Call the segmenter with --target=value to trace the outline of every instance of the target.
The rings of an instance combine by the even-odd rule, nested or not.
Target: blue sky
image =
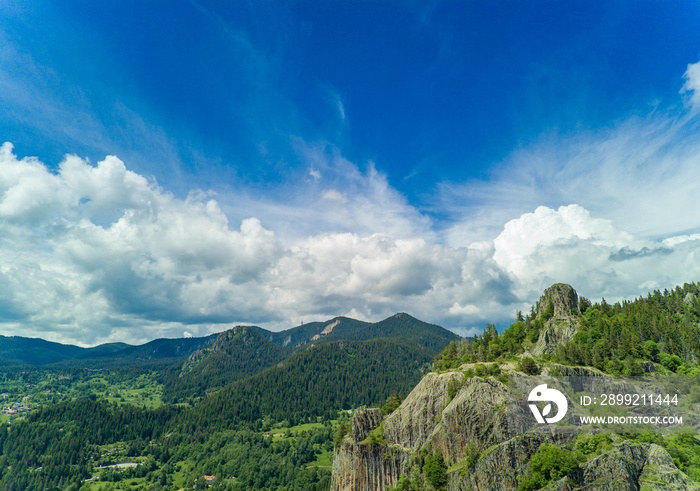
[[[4,143],[0,175],[0,332],[89,344],[114,340],[138,342],[160,336],[200,335],[245,322],[281,330],[307,320],[349,315],[374,321],[401,310],[464,334],[481,330],[487,321],[506,327],[518,309],[527,310],[549,283],[567,281],[588,298],[617,300],[699,279],[700,214],[694,199],[700,189],[700,138],[697,113],[700,103],[700,8],[696,2],[438,2],[67,2],[8,2],[0,6],[0,135]]]

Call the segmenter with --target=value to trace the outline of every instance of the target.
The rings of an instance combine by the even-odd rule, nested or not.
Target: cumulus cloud
[[[617,229],[610,220],[591,217],[590,213],[579,205],[567,205],[556,210],[539,206],[535,211],[508,222],[494,241],[495,249],[494,260],[514,278],[515,292],[519,298],[535,298],[545,288],[555,282],[568,282],[588,297],[597,300],[604,296],[609,300],[630,299],[653,289],[669,287],[696,279],[700,273],[700,264],[695,261],[697,255],[695,249],[700,243],[700,236],[686,236],[682,238],[670,238],[662,243],[646,240]]]
[[[93,165],[75,156],[67,156],[54,172],[35,158],[16,158],[11,143],[0,146],[0,328],[4,334],[31,335],[84,344],[112,341],[142,342],[160,336],[201,335],[228,328],[233,323],[253,323],[272,329],[288,328],[303,319],[326,319],[339,314],[376,321],[401,310],[467,335],[479,331],[489,321],[505,327],[519,310],[527,311],[544,289],[555,282],[569,282],[585,297],[614,301],[697,279],[700,274],[700,233],[669,234],[661,240],[632,232],[580,204],[535,207],[504,222],[490,238],[457,245],[441,241],[428,219],[415,209],[371,165],[364,173],[335,153],[316,155],[320,178],[307,184],[288,210],[269,202],[260,209],[278,220],[263,220],[252,215],[232,222],[212,193],[193,191],[183,200],[175,197],[150,180],[128,169],[119,158],[111,156]],[[280,240],[277,227],[285,222],[299,229]],[[304,209],[316,233],[307,233],[302,225]]]
[[[271,306],[280,311],[291,312],[301,307],[307,312],[325,316],[354,313],[364,319],[377,320],[401,310],[453,327],[471,323],[480,323],[489,316],[500,306],[514,300],[510,292],[510,280],[492,259],[493,246],[482,244],[456,249],[429,243],[422,238],[398,239],[382,234],[364,236],[348,233],[313,236],[295,246],[279,263],[276,273],[277,294]]]
[[[355,220],[342,225],[353,231],[322,232],[283,243],[255,217],[244,218],[235,228],[210,194],[194,191],[185,199],[177,199],[151,181],[131,171],[116,157],[107,157],[94,166],[75,156],[67,156],[54,173],[35,158],[17,159],[9,142],[0,148],[0,228],[2,233],[0,283],[4,285],[0,299],[2,329],[9,334],[33,334],[64,341],[88,343],[116,340],[136,342],[163,335],[200,334],[227,327],[233,322],[257,323],[269,327],[288,327],[304,316],[354,315],[373,321],[403,310],[447,326],[484,320],[505,303],[513,301],[509,278],[493,259],[494,245],[486,243],[454,249],[435,243],[419,232],[427,224],[372,166],[363,174],[341,159],[348,180],[319,183],[317,200],[327,204],[316,216],[337,228],[335,214]]]
[[[74,156],[66,157],[55,174],[34,158],[17,159],[12,153],[12,146],[6,142],[0,150],[0,224],[3,240],[0,252],[3,256],[2,279],[12,287],[3,290],[1,302],[6,305],[5,314],[35,329],[52,330],[58,325],[82,339],[109,337],[109,329],[143,323],[215,323],[234,318],[267,321],[270,316],[264,305],[268,293],[259,280],[281,255],[282,249],[272,232],[265,229],[255,217],[243,220],[237,230],[232,230],[216,201],[201,193],[193,193],[184,200],[178,200],[141,176],[129,171],[117,157],[108,157],[94,167]],[[129,338],[149,336],[131,332]]]

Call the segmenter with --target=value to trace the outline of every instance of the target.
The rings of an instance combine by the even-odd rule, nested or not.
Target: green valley
[[[549,288],[527,315],[518,314],[514,323],[500,333],[491,324],[475,338],[466,339],[402,313],[372,324],[341,317],[274,333],[252,326],[239,326],[213,336],[183,340],[159,340],[90,358],[71,356],[46,365],[16,365],[18,358],[0,372],[0,383],[8,408],[18,402],[28,409],[4,417],[0,430],[0,485],[1,489],[152,490],[224,489],[232,490],[461,489],[484,486],[500,489],[533,490],[566,482],[571,490],[586,487],[596,459],[607,458],[611,465],[645,466],[641,460],[625,460],[627,453],[648,455],[685,487],[700,480],[700,441],[693,435],[609,435],[554,439],[507,439],[502,432],[503,385],[511,375],[589,373],[609,376],[651,374],[698,376],[700,353],[700,289],[694,283],[614,305],[579,298],[569,285],[557,284]],[[493,474],[494,459],[512,459],[516,454],[519,463]],[[658,478],[650,466],[644,478],[647,488]]]

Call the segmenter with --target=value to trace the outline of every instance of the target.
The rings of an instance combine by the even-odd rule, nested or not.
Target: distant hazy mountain
[[[314,322],[295,327],[281,332],[272,332],[257,328],[263,335],[276,344],[284,346],[300,347],[311,343],[317,343],[345,340],[361,341],[387,337],[396,337],[415,342],[424,347],[440,350],[452,340],[460,339],[457,335],[437,325],[426,323],[404,313],[398,313],[384,320],[374,323],[365,322],[345,317],[337,317],[324,322]]]
[[[414,343],[420,349],[426,349],[434,355],[451,341],[460,337],[441,327],[421,321],[407,314],[399,313],[375,324],[344,317],[337,317],[324,322],[313,322],[279,332],[272,332],[256,326],[236,327],[228,331],[203,337],[168,339],[157,339],[141,345],[133,346],[123,343],[110,343],[88,348],[52,342],[37,338],[0,336],[0,364],[16,364],[43,365],[65,362],[88,366],[92,366],[98,357],[101,366],[123,365],[132,363],[181,362],[196,354],[184,366],[181,383],[191,387],[187,392],[191,395],[213,387],[220,387],[240,378],[251,375],[284,359],[303,348],[313,345],[341,340],[352,341],[363,341],[380,338],[397,338]],[[203,379],[193,383],[199,376]]]
[[[163,359],[175,359],[186,358],[196,351],[202,349],[215,341],[218,335],[217,333],[204,337],[180,338],[170,339],[160,338],[141,345],[129,347],[115,354],[118,358],[148,361]]]
[[[29,338],[17,336],[8,337],[0,335],[0,359],[7,363],[14,364],[44,365],[69,360],[81,359],[109,355],[130,347],[130,345],[123,343],[113,343],[105,344],[91,348],[85,348],[48,341],[37,338]]]
[[[200,338],[158,339],[142,345],[134,346],[124,343],[109,343],[90,348],[84,348],[76,346],[47,341],[39,338],[29,338],[16,336],[10,337],[0,336],[0,361],[10,364],[45,365],[64,362],[81,365],[92,366],[98,358],[100,366],[122,365],[137,362],[150,362],[160,360],[168,360],[173,361],[186,358],[195,351],[199,350],[215,340],[217,335],[213,334],[209,336]]]

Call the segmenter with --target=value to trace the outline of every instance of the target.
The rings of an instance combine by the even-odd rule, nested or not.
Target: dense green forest
[[[700,288],[695,282],[661,292],[657,290],[644,297],[611,305],[604,300],[598,303],[593,303],[582,297],[579,302],[579,311],[572,314],[581,323],[572,341],[558,348],[550,360],[569,365],[591,366],[613,375],[642,375],[645,361],[655,363],[674,373],[690,375],[700,375],[697,364],[700,359]],[[524,317],[519,313],[514,323],[500,334],[490,323],[481,336],[476,336],[471,342],[451,343],[436,359],[435,368],[439,370],[458,366],[463,363],[486,362],[510,359],[525,352],[536,343],[545,323],[552,315],[548,309],[543,316],[536,316],[537,308],[533,307],[531,312]]]
[[[12,369],[2,380],[17,387],[16,394],[36,384],[37,398],[46,391],[65,391],[68,384],[79,384],[92,397],[70,398],[43,407],[0,427],[0,489],[195,489],[328,490],[333,440],[338,424],[348,425],[348,410],[361,405],[381,405],[394,393],[407,394],[419,380],[437,352],[413,342],[390,339],[362,341],[336,341],[308,347],[256,375],[232,383],[194,404],[164,404],[157,407],[136,406],[129,403],[139,392],[139,388],[121,388],[121,394],[114,393],[118,378],[124,377],[152,392],[151,380],[172,377],[189,382],[187,374],[200,373],[203,391],[232,375],[219,372],[238,365],[235,359],[243,354],[236,346],[246,347],[259,356],[259,368],[276,360],[280,349],[250,329],[229,335],[238,342],[209,345],[209,352],[189,358],[180,377],[176,366],[160,377],[140,365],[116,371],[87,371],[74,368]],[[132,463],[134,467],[119,469],[107,466],[122,462]],[[215,482],[207,482],[203,476],[216,476]]]
[[[263,334],[253,328],[244,327],[233,329],[220,334],[215,342],[203,350],[197,352],[181,367],[177,365],[163,372],[163,400],[168,403],[188,402],[193,403],[210,392],[217,390],[235,381],[255,374],[289,357],[293,352],[292,348],[280,346],[265,338]]]
[[[154,411],[131,406],[111,404],[86,398],[78,401],[62,403],[32,414],[23,421],[0,428],[0,488],[10,490],[45,489],[92,489],[84,481],[92,476],[98,467],[112,464],[113,459],[133,461],[139,465],[126,471],[106,470],[101,477],[103,481],[117,482],[137,477],[137,489],[153,489],[202,488],[204,475],[217,475],[219,481],[215,489],[328,489],[330,474],[329,467],[312,465],[319,454],[330,452],[333,429],[331,423],[317,424],[292,436],[279,438],[246,428],[206,434],[200,432],[190,433],[184,429],[188,417],[181,419],[186,413],[174,406],[165,406]],[[117,442],[126,442],[120,455],[112,455],[105,450]]]
[[[479,337],[456,341],[436,327],[401,313],[375,325],[341,318],[336,333],[312,344],[307,337],[329,323],[318,323],[289,330],[299,339],[299,346],[283,346],[291,335],[272,339],[258,328],[239,328],[196,342],[180,343],[167,340],[132,348],[135,363],[109,364],[110,369],[87,370],[74,360],[46,367],[8,367],[0,371],[0,382],[10,401],[18,400],[31,389],[35,403],[31,412],[0,425],[0,490],[196,489],[328,490],[334,440],[349,429],[349,410],[362,405],[383,406],[388,414],[420,379],[432,361],[434,370],[452,369],[464,363],[477,363],[473,375],[499,375],[498,364],[516,359],[527,373],[536,373],[547,363],[591,366],[611,374],[636,375],[655,367],[656,372],[698,375],[700,354],[700,287],[691,283],[672,290],[656,291],[633,301],[611,304],[580,299],[579,309],[572,313],[578,328],[574,338],[552,354],[537,358],[519,357],[535,345],[553,311],[534,306],[528,315],[517,314],[515,322],[500,334],[490,323]],[[694,438],[637,436],[660,444],[669,450],[677,465],[695,479],[700,479],[700,455]],[[556,450],[544,449],[527,483],[543,483],[552,477],[550,461],[562,457]],[[445,463],[425,455],[420,467],[421,476],[435,485],[442,483]],[[408,477],[398,489],[414,489]],[[333,340],[343,334],[356,340]],[[361,340],[379,333],[388,337]]]
[[[312,347],[272,368],[250,378],[232,384],[201,402],[191,414],[192,428],[229,426],[241,422],[262,424],[262,420],[287,421],[294,425],[319,416],[329,419],[341,409],[350,409],[363,405],[379,405],[395,392],[406,394],[416,385],[422,376],[423,370],[433,360],[430,352],[412,344],[391,339],[378,339],[364,342],[351,342],[339,341]]]

